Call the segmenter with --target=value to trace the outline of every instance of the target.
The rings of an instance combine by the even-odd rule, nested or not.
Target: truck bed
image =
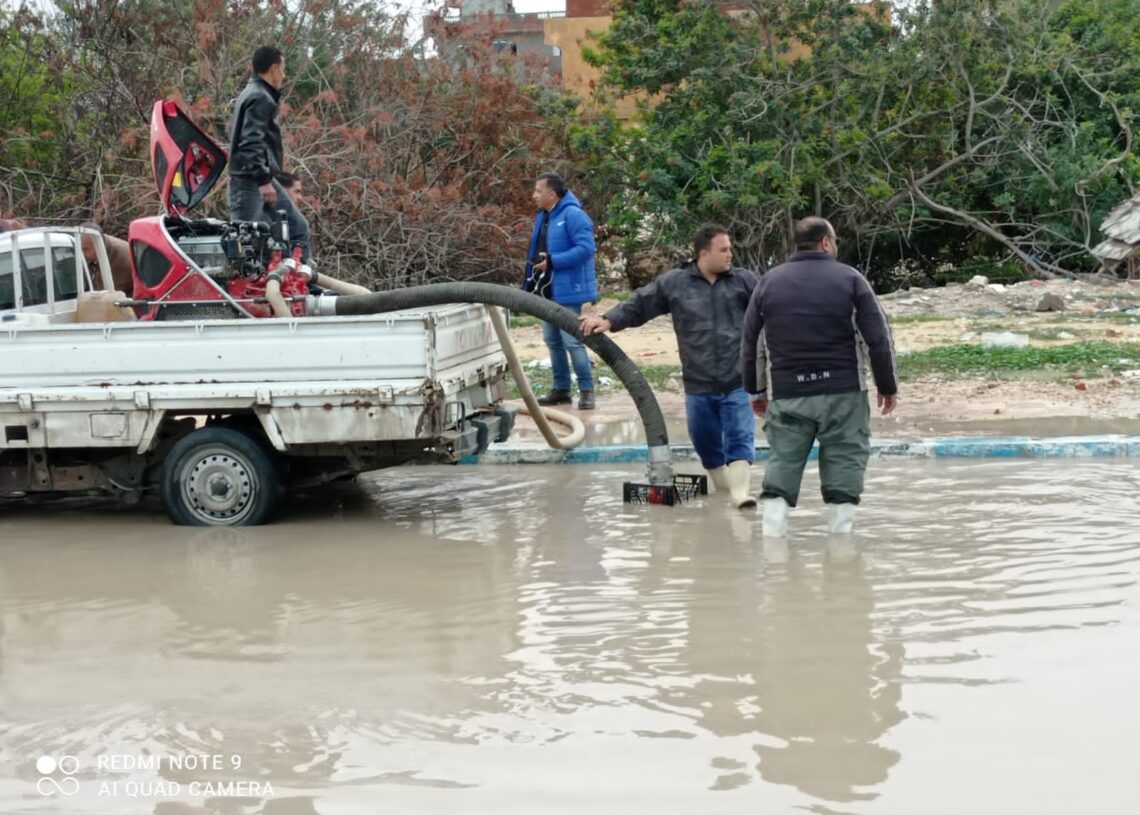
[[[506,364],[484,305],[460,305],[435,309],[356,317],[56,324],[0,323],[0,448],[125,447],[147,450],[165,414],[197,415],[246,411],[257,415],[272,445],[282,451],[296,445],[427,439],[499,397]]]
[[[481,368],[503,369],[505,363],[484,306],[464,305],[432,310],[352,317],[308,317],[284,319],[46,324],[0,323],[0,390],[82,386],[139,385],[345,380],[370,380],[419,384],[428,378],[446,382],[456,377],[469,378]]]

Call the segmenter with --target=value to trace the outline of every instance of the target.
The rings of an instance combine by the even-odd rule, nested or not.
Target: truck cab
[[[113,291],[111,271],[102,237],[98,231],[83,227],[34,227],[0,234],[0,323],[54,324],[58,323],[116,321],[134,319],[131,309],[114,307],[114,303],[125,298],[125,293]],[[88,237],[95,245],[96,262],[90,267],[83,256],[82,242]]]

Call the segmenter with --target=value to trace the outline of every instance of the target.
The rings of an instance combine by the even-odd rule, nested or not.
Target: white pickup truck
[[[173,522],[190,525],[248,525],[270,521],[285,490],[408,462],[454,462],[510,435],[513,414],[501,408],[506,363],[484,305],[463,305],[368,316],[142,321],[114,302],[127,300],[123,293],[110,293],[112,276],[103,242],[95,232],[99,286],[95,286],[81,253],[82,228],[44,228],[0,234],[0,498],[15,498],[37,493],[107,495],[134,502],[148,493],[159,494]]]

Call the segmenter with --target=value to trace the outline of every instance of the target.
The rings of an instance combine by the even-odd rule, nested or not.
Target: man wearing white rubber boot
[[[741,387],[740,356],[741,328],[749,299],[760,278],[752,271],[732,266],[732,243],[726,228],[710,224],[701,227],[694,238],[694,260],[660,276],[601,317],[589,315],[579,318],[583,335],[621,330],[641,325],[658,316],[670,313],[680,352],[688,429],[693,446],[718,492],[727,493],[736,508],[752,508],[757,504],[750,491],[750,466],[755,456],[755,420],[748,396]]]
[[[744,389],[753,395],[756,413],[764,418],[770,453],[762,492],[764,536],[785,536],[788,512],[797,503],[803,473],[814,443],[818,440],[821,490],[829,511],[828,532],[843,535],[852,532],[856,504],[860,501],[870,450],[870,410],[867,395],[866,367],[869,362],[878,394],[878,405],[885,416],[895,408],[897,397],[896,361],[887,319],[867,280],[856,270],[837,261],[837,237],[829,221],[811,216],[795,224],[796,251],[785,263],[767,272],[754,292],[745,317],[741,354]]]

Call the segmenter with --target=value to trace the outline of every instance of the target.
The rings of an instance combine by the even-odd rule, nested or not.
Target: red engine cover
[[[263,273],[255,277],[240,275],[221,282],[210,277],[178,249],[167,228],[163,216],[133,220],[129,228],[135,299],[152,301],[156,305],[135,307],[141,321],[159,318],[159,303],[166,305],[192,302],[198,305],[226,302],[226,294],[241,302],[241,307],[256,317],[272,317],[272,308],[267,304],[249,302],[264,298],[268,275]],[[175,102],[159,100],[152,108],[150,149],[152,166],[158,191],[172,219],[181,217],[201,201],[217,182],[226,164],[226,152],[191,121]],[[281,291],[286,298],[308,295],[307,279],[291,270],[282,277]],[[292,315],[303,316],[304,300],[290,301]],[[279,260],[269,264],[270,271]]]

